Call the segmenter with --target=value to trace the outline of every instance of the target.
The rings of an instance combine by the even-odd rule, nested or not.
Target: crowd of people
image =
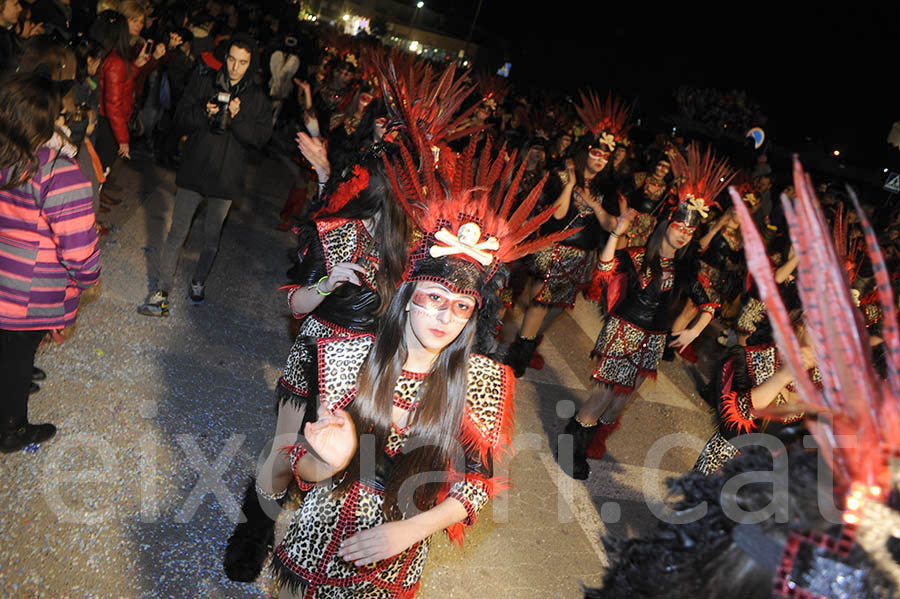
[[[225,572],[234,581],[253,582],[268,563],[285,597],[412,597],[418,588],[432,535],[442,529],[459,541],[485,503],[508,484],[492,468],[510,452],[515,379],[544,364],[539,349],[544,333],[583,295],[603,317],[593,350],[592,392],[565,427],[556,457],[564,473],[585,480],[639,390],[665,360],[705,361],[710,367],[700,391],[719,423],[690,473],[674,486],[683,493],[680,510],[720,490],[723,479],[762,459],[744,448],[749,434],[763,431],[789,444],[809,432],[828,445],[822,428],[868,424],[873,413],[883,416],[873,451],[898,451],[896,303],[900,214],[857,201],[839,182],[809,179],[798,164],[788,173],[772,172],[763,149],[731,155],[707,141],[641,128],[627,100],[585,90],[574,103],[549,93],[518,93],[499,75],[471,75],[452,63],[437,63],[297,18],[296,5],[101,0],[96,6],[72,0],[0,1],[0,386],[10,391],[0,416],[0,450],[10,453],[53,437],[55,426],[28,422],[28,397],[44,373],[33,366],[38,345],[74,322],[80,293],[99,279],[102,217],[122,202],[121,162],[139,154],[177,171],[174,213],[162,247],[156,289],[137,309],[145,317],[169,317],[179,257],[198,208],[205,201],[204,245],[186,292],[192,304],[204,303],[226,216],[244,190],[249,155],[259,151],[282,164],[293,182],[278,227],[298,237],[286,301],[300,328],[277,386],[277,416],[267,457],[245,490],[242,513],[225,552]],[[773,574],[763,551],[772,529],[749,530],[716,521],[717,533],[693,544],[683,540],[698,530],[661,527],[652,541],[611,542],[612,563],[603,589],[588,589],[590,596],[657,596],[674,588],[643,578],[657,555],[684,569],[670,579],[693,597],[770,597]],[[887,597],[900,586],[897,544],[871,549],[860,524],[858,544],[866,558],[833,551],[823,558],[879,573],[837,597]],[[676,102],[702,122],[752,124],[760,109],[742,95],[683,88]],[[897,520],[897,480],[874,467],[844,472],[839,494],[865,481],[867,501],[890,506],[876,528]],[[736,582],[706,570],[698,547],[712,555],[734,545],[758,563]],[[846,372],[824,348],[854,344],[859,375],[868,383],[868,412],[847,398]],[[290,489],[304,497],[283,538],[275,545],[274,522]],[[822,291],[841,309],[842,328],[815,294],[814,265],[830,264]],[[826,588],[827,568],[805,559],[806,589]],[[794,448],[790,455],[805,476],[810,453]],[[821,418],[822,406],[845,409],[846,420]]]

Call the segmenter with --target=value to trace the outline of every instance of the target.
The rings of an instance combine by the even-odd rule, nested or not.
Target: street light
[[[838,150],[834,150],[833,153],[834,156],[836,157],[840,156],[840,151]]]
[[[349,14],[344,14],[343,16],[343,20],[345,21],[349,21],[350,17]]]
[[[410,24],[410,29],[412,29],[414,23],[420,9],[424,7],[424,0],[420,0],[415,4],[416,8],[413,13],[411,17]]]

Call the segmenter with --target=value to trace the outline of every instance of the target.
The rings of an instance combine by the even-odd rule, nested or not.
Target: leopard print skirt
[[[304,319],[288,357],[286,365],[277,385],[279,403],[292,402],[298,409],[302,409],[311,392],[309,378],[308,374],[317,361],[314,349],[315,338],[347,337],[359,333],[318,318],[313,314]]]
[[[638,378],[645,377],[655,377],[658,366],[665,348],[666,332],[649,331],[636,326],[627,321],[616,316],[611,316],[605,324],[596,342],[591,355],[599,358],[597,367],[591,377],[598,382],[612,386],[615,394],[626,395],[633,392]]]
[[[702,473],[707,476],[711,476],[717,472],[729,461],[739,453],[736,447],[723,437],[718,429],[707,442],[700,454],[692,470]]]
[[[274,550],[272,570],[280,586],[287,586],[294,591],[303,590],[302,596],[307,599],[334,599],[351,597],[357,599],[390,599],[412,597],[417,590],[427,557],[430,539],[418,542],[396,555],[371,565],[359,567],[342,559],[337,553],[343,540],[362,530],[369,529],[384,523],[382,510],[383,492],[379,485],[360,482],[353,485],[343,498],[337,498],[331,493],[335,485],[317,486],[308,494],[292,519],[283,540]]]
[[[570,308],[574,306],[577,293],[589,283],[594,260],[594,253],[570,246],[556,245],[534,253],[529,271],[534,280],[539,283],[537,290],[533,292],[532,301],[546,306]]]

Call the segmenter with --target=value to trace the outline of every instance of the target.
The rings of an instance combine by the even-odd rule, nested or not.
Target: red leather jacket
[[[131,118],[134,106],[134,85],[139,69],[132,64],[130,69],[123,58],[113,49],[101,66],[99,75],[100,115],[108,118],[114,135],[118,144],[129,144],[128,122]]]

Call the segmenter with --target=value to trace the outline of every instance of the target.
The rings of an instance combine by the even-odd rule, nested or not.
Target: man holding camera
[[[204,245],[190,284],[188,298],[196,305],[205,300],[205,283],[217,251],[222,227],[232,202],[243,193],[244,177],[249,149],[260,147],[268,141],[272,132],[270,102],[266,95],[253,80],[258,58],[257,46],[251,37],[238,33],[228,43],[225,64],[217,71],[207,69],[196,73],[188,85],[176,111],[175,124],[181,135],[188,135],[176,181],[177,188],[172,222],[162,251],[157,289],[138,310],[143,315],[168,316],[168,302],[181,249],[188,235],[194,214],[204,198],[208,201],[204,227]]]

